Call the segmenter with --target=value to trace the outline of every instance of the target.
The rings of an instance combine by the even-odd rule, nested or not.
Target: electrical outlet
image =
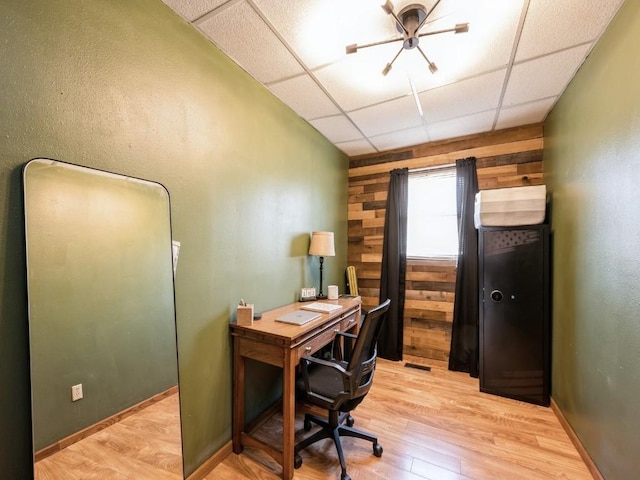
[[[73,402],[74,402],[83,398],[83,393],[82,384],[78,384],[71,387],[71,398]]]

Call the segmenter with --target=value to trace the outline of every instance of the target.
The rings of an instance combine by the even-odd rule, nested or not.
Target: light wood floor
[[[35,480],[90,480],[94,479],[109,480],[143,480],[183,480],[178,397],[176,393],[52,455],[36,463],[35,468]]]
[[[444,364],[412,357],[405,360],[432,365],[431,372],[404,367],[402,362],[379,360],[373,386],[365,400],[354,412],[355,426],[376,434],[385,451],[380,459],[373,456],[370,443],[352,438],[343,439],[348,472],[353,480],[366,479],[420,480],[505,479],[547,480],[552,479],[590,480],[592,477],[551,409],[478,392],[478,381],[463,373],[449,372]],[[232,454],[206,476],[207,480],[230,479],[276,479],[281,470],[277,464],[262,452],[248,448],[240,455]],[[325,440],[302,451],[303,466],[294,473],[297,480],[340,479],[340,469],[332,442]],[[279,444],[280,419],[276,415],[260,427],[258,436]],[[302,415],[298,414],[296,425],[296,441],[308,436],[302,427]]]
[[[442,363],[412,357],[405,360],[432,365],[431,372],[404,367],[402,362],[379,360],[373,386],[366,399],[354,412],[355,426],[376,433],[385,450],[381,458],[374,457],[369,442],[349,438],[343,439],[349,473],[353,480],[452,480],[473,479],[544,480],[555,479],[588,480],[592,478],[551,409],[481,393],[478,389],[478,381],[465,374],[448,371]],[[137,479],[181,479],[180,444],[175,442],[179,428],[177,394],[41,461],[36,466],[37,480]],[[271,458],[259,451],[248,448],[240,455],[232,454],[206,476],[206,480],[278,479],[281,469]],[[303,466],[295,472],[295,480],[313,480],[340,479],[340,470],[333,444],[327,439],[302,452]],[[276,445],[280,444],[281,418],[275,414],[260,427],[258,435]],[[302,429],[302,413],[296,423],[297,440],[309,435]]]

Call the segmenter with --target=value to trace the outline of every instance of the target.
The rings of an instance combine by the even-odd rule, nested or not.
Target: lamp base
[[[327,295],[321,294],[317,295],[316,294],[316,299],[320,299],[319,300],[323,299],[327,299]]]

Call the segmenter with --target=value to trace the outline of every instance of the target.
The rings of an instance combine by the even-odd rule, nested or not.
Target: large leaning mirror
[[[33,159],[23,170],[27,256],[34,459],[35,479],[98,478],[128,478],[183,479],[180,428],[170,207],[168,191],[160,184],[47,159]]]

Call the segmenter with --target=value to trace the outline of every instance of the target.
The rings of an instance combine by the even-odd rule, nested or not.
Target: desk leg
[[[294,470],[294,450],[295,446],[294,442],[295,430],[295,375],[296,363],[294,360],[296,352],[293,349],[285,353],[285,359],[283,371],[283,466],[283,480],[289,480],[293,478]]]
[[[233,365],[234,374],[232,415],[233,419],[232,427],[233,437],[233,453],[240,454],[243,450],[243,446],[241,440],[241,433],[244,429],[244,408],[245,386],[245,359],[240,354],[239,341],[234,336]]]

